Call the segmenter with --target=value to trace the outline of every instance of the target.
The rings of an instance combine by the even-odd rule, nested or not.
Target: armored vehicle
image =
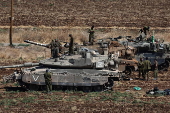
[[[170,53],[170,44],[169,42],[165,42],[161,39],[154,39],[156,40],[152,42],[151,39],[153,37],[151,37],[145,40],[140,41],[138,40],[131,41],[131,43],[129,40],[128,45],[129,45],[137,49],[136,53],[135,54],[135,59],[139,61],[141,57],[144,58],[148,57],[148,58],[151,62],[153,65],[154,59],[157,59],[159,65],[158,68],[160,70],[164,70],[168,68],[169,66],[170,57],[169,59]]]
[[[62,54],[60,57],[56,58],[52,58],[41,60],[40,62],[36,63],[27,63],[18,65],[8,66],[0,66],[0,68],[21,68],[19,71],[15,72],[15,77],[21,86],[29,90],[38,90],[42,89],[43,90],[45,89],[45,85],[44,74],[46,70],[47,69],[51,69],[50,70],[52,74],[52,81],[53,89],[56,90],[62,90],[73,89],[82,90],[86,92],[93,91],[102,91],[107,90],[112,88],[114,84],[114,80],[121,78],[123,74],[122,72],[117,69],[114,68],[114,62],[110,62],[108,58],[108,55],[102,55],[92,50],[87,50],[89,49],[82,47],[78,47],[80,48],[76,49],[73,55],[66,54]],[[47,45],[37,43],[36,45],[47,47]],[[35,44],[35,41],[31,43]],[[108,67],[112,66],[112,69]],[[27,67],[28,68],[23,68],[23,67]]]
[[[109,50],[110,58],[117,62],[118,62],[119,66],[118,65],[118,70],[120,70],[124,72],[125,74],[124,78],[129,78],[132,73],[132,71],[136,71],[137,69],[137,65],[138,61],[135,58],[135,54],[134,56],[136,49],[132,47],[127,45],[128,44],[124,42],[123,44],[122,42],[122,44],[117,41],[111,41],[109,45]]]
[[[116,38],[107,38],[111,40],[111,41],[115,41],[119,42],[119,43],[124,45],[125,44],[136,49],[135,54],[134,52],[135,56],[134,59],[138,61],[139,61],[141,57],[144,58],[148,57],[148,58],[151,62],[153,65],[154,59],[157,59],[159,65],[158,68],[160,70],[167,70],[168,66],[169,68],[170,62],[169,64],[170,60],[170,43],[168,42],[164,42],[164,40],[162,39],[158,39],[160,38],[155,39],[154,36],[148,37],[150,38],[144,39],[142,40],[140,36],[138,37],[134,39],[130,36],[120,36]],[[132,67],[131,69],[128,68],[128,69],[125,70],[132,70]],[[152,38],[154,38],[154,41],[152,41]],[[129,74],[129,71],[128,72]]]

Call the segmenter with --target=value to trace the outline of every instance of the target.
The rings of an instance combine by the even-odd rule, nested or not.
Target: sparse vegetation
[[[30,97],[25,97],[20,101],[23,103],[33,103],[37,101],[35,99],[37,98],[34,96],[28,96]]]

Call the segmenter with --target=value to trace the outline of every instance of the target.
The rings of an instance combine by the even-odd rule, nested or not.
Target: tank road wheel
[[[124,72],[125,74],[126,79],[127,78],[131,75],[132,72],[132,69],[129,67],[128,66]]]
[[[170,65],[170,63],[167,59],[164,64],[164,70],[168,70],[168,69]]]
[[[67,90],[72,91],[76,90],[75,89],[74,86],[67,86]]]
[[[39,88],[39,86],[34,84],[29,84],[29,90],[32,91],[37,91]]]
[[[55,90],[63,90],[63,86],[58,85],[54,85],[53,88]]]
[[[46,86],[45,85],[41,85],[41,89],[42,91],[46,91]]]
[[[92,91],[92,87],[90,86],[83,86],[83,91],[86,92],[91,92]]]
[[[112,79],[108,79],[108,82],[104,85],[105,87],[105,89],[111,89],[112,88],[114,84],[114,80]]]
[[[158,66],[158,70],[167,71],[169,67],[169,65],[170,65],[168,60],[165,61],[165,62]]]
[[[96,93],[97,92],[103,91],[103,86],[97,85],[99,86],[94,86],[93,89]]]

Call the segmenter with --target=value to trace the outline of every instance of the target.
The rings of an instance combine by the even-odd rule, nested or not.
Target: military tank
[[[124,78],[129,78],[133,71],[136,71],[138,69],[137,65],[138,61],[135,59],[135,55],[134,54],[136,50],[136,49],[132,47],[127,45],[127,42],[126,44],[124,43],[122,44],[116,40],[117,41],[111,41],[109,45],[109,53],[111,57],[111,59],[112,59],[118,62],[119,66],[118,65],[118,70],[122,70],[125,74]]]
[[[132,41],[128,41],[128,45],[129,45],[137,49],[137,50],[135,54],[135,59],[139,61],[141,59],[139,58],[144,58],[149,57],[147,58],[151,61],[152,65],[154,63],[154,59],[157,59],[159,67],[158,65],[158,68],[160,70],[167,70],[167,68],[168,68],[170,64],[169,61],[170,63],[170,57],[169,59],[170,53],[170,43],[168,42],[164,42],[164,40],[160,39],[155,39],[155,43],[154,41],[153,43],[150,41],[151,37],[149,38],[141,41],[137,40]]]
[[[92,50],[86,51],[81,51],[85,49],[83,47],[79,47],[73,55],[66,54],[62,54],[60,57],[56,58],[50,58],[39,61],[41,62],[35,63],[27,63],[18,65],[6,66],[0,66],[0,69],[5,68],[19,68],[21,69],[13,74],[15,74],[15,78],[21,86],[29,90],[43,90],[45,89],[45,85],[44,74],[46,70],[46,69],[50,69],[50,71],[52,74],[52,81],[53,89],[56,90],[68,90],[72,89],[83,90],[84,92],[97,91],[104,91],[112,88],[114,84],[114,80],[118,80],[123,74],[122,72],[116,69],[110,69],[109,66],[114,66],[113,61],[111,64],[108,58],[108,55],[102,55]],[[32,44],[35,44],[41,46],[47,47],[47,45],[34,42],[31,41]],[[23,68],[23,67],[27,67],[28,68]]]
[[[134,51],[135,66],[136,68],[131,67],[131,66],[126,69],[125,70],[128,76],[132,71],[133,70],[137,70],[136,61],[140,61],[140,58],[144,58],[148,57],[152,64],[154,63],[154,59],[157,59],[159,67],[158,65],[158,69],[161,70],[167,70],[170,64],[170,43],[168,42],[164,42],[164,40],[162,39],[156,39],[154,43],[151,42],[151,37],[147,39],[143,40],[139,40],[138,37],[134,39],[130,36],[120,36],[116,38],[107,38],[110,39],[112,41],[116,41],[123,45],[125,45],[137,49]],[[132,63],[134,64],[134,63],[130,61]],[[126,54],[125,56],[127,56]]]

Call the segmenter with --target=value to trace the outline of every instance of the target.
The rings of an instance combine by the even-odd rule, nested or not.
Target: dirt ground
[[[77,0],[38,0],[14,0],[14,9],[13,13],[14,17],[14,26],[48,26],[52,27],[57,26],[90,26],[94,25],[97,27],[110,27],[114,26],[125,27],[123,26],[130,27],[140,27],[144,26],[159,27],[170,27],[170,21],[169,23],[170,15],[169,10],[170,0]],[[0,0],[0,26],[9,26],[10,8],[10,0]]]

